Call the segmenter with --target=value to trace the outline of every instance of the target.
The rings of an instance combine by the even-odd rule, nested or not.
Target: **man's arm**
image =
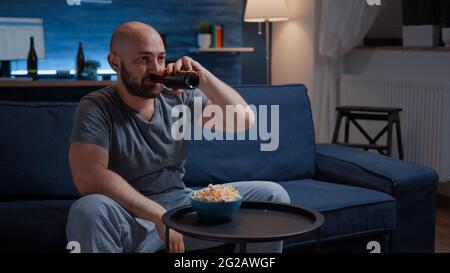
[[[255,124],[255,119],[254,115],[246,101],[232,88],[219,79],[206,69],[201,79],[199,87],[209,99],[207,105],[216,105],[220,107],[224,114],[222,128],[215,128],[219,130],[232,131],[244,131]],[[235,113],[230,119],[230,116],[225,114],[227,110],[226,105],[235,106]],[[202,124],[205,124],[210,118],[208,117],[203,117]]]
[[[234,131],[244,131],[255,124],[255,117],[253,112],[244,99],[232,88],[216,77],[199,63],[186,56],[167,66],[167,73],[172,74],[181,70],[194,71],[198,73],[200,77],[200,82],[199,87],[208,98],[207,106],[214,105],[220,107],[224,114],[224,117],[220,117],[214,116],[215,119],[220,118],[220,122],[214,122],[220,126],[217,130]],[[231,118],[225,114],[227,110],[226,105],[231,106],[235,106],[235,114]],[[210,117],[203,117],[198,121],[204,125],[212,118]],[[175,92],[182,92],[179,90],[175,90]]]
[[[160,219],[166,210],[162,206],[146,197],[137,191],[126,181],[119,175],[108,169],[108,161],[109,155],[107,150],[97,145],[81,142],[75,142],[70,145],[69,152],[69,163],[74,183],[78,190],[82,195],[95,194],[102,194],[107,196],[119,203],[120,205],[132,214],[140,218],[148,220],[154,223],[161,238],[165,241],[165,227]],[[170,252],[184,252],[183,237],[178,233],[172,230],[170,232]]]

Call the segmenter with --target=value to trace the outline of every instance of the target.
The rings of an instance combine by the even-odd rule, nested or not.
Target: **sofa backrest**
[[[188,158],[184,180],[187,186],[202,185],[234,181],[255,180],[282,181],[313,177],[315,169],[315,154],[314,133],[309,100],[304,85],[266,86],[248,86],[234,86],[248,103],[256,106],[267,105],[269,114],[273,105],[279,105],[279,145],[275,151],[260,151],[262,144],[270,141],[261,141],[259,132],[256,140],[250,140],[247,133],[247,140],[231,141],[221,141],[193,140],[188,142]],[[67,150],[77,102],[16,102],[0,101],[0,200],[59,199],[77,198],[79,195],[73,184],[68,165]]]
[[[270,114],[271,105],[279,105],[279,144],[278,149],[271,151],[261,151],[261,144],[270,141],[261,141],[258,133],[258,140],[251,140],[248,136],[243,140],[236,141],[206,140],[189,140],[188,145],[188,157],[184,181],[187,186],[203,186],[209,183],[219,183],[237,181],[259,180],[274,181],[284,181],[303,178],[312,178],[315,173],[315,149],[314,130],[310,104],[305,86],[300,84],[293,84],[280,86],[234,86],[248,104],[253,105],[258,109],[260,105],[266,105]],[[261,118],[258,116],[257,125]]]
[[[74,113],[77,103],[49,102],[14,102],[0,101],[0,200],[56,199],[64,199],[75,198],[79,196],[72,182],[68,164],[67,151],[69,138],[73,122]]]

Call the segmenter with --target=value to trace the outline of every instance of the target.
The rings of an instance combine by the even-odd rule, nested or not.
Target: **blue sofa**
[[[365,244],[374,236],[381,239],[383,250],[397,252],[434,252],[435,205],[437,174],[431,169],[372,153],[330,144],[315,144],[310,105],[304,85],[264,86],[246,86],[235,87],[249,103],[255,105],[279,105],[279,145],[277,150],[270,152],[260,152],[260,144],[267,142],[262,140],[216,141],[190,141],[188,148],[189,156],[184,179],[188,187],[199,187],[212,183],[259,180],[277,182],[287,190],[294,204],[317,209],[326,217],[321,231],[322,244],[335,245],[334,251],[339,251],[355,239],[360,239],[365,245],[351,251],[366,251]],[[65,225],[69,207],[79,196],[72,182],[67,161],[67,146],[77,102],[13,102],[1,101],[0,109],[0,251],[13,252],[66,252]],[[285,242],[285,251],[300,251],[313,243],[313,236],[306,236]]]

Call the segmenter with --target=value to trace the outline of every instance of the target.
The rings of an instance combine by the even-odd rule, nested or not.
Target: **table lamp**
[[[261,23],[265,22],[266,37],[265,48],[266,74],[266,83],[269,84],[271,83],[270,75],[271,77],[270,62],[270,22],[284,21],[288,20],[288,18],[285,0],[248,0],[246,6],[244,17],[245,22],[259,22],[259,29],[258,34],[261,35]]]

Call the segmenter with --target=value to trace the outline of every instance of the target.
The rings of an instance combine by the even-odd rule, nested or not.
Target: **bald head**
[[[158,32],[154,28],[147,24],[140,22],[134,21],[125,23],[116,28],[116,29],[112,35],[110,43],[110,52],[114,52],[118,54],[122,53],[127,47],[127,45],[133,44],[141,42],[149,42],[155,43],[159,45],[163,44],[162,38]]]
[[[153,83],[149,79],[149,74],[162,74],[165,70],[165,61],[166,55],[163,41],[158,32],[152,27],[146,24],[139,22],[129,22],[119,26],[114,32],[111,38],[110,47],[110,51],[108,55],[108,61],[112,69],[117,73],[119,85],[130,95],[146,99],[158,97],[162,90],[162,85]]]

